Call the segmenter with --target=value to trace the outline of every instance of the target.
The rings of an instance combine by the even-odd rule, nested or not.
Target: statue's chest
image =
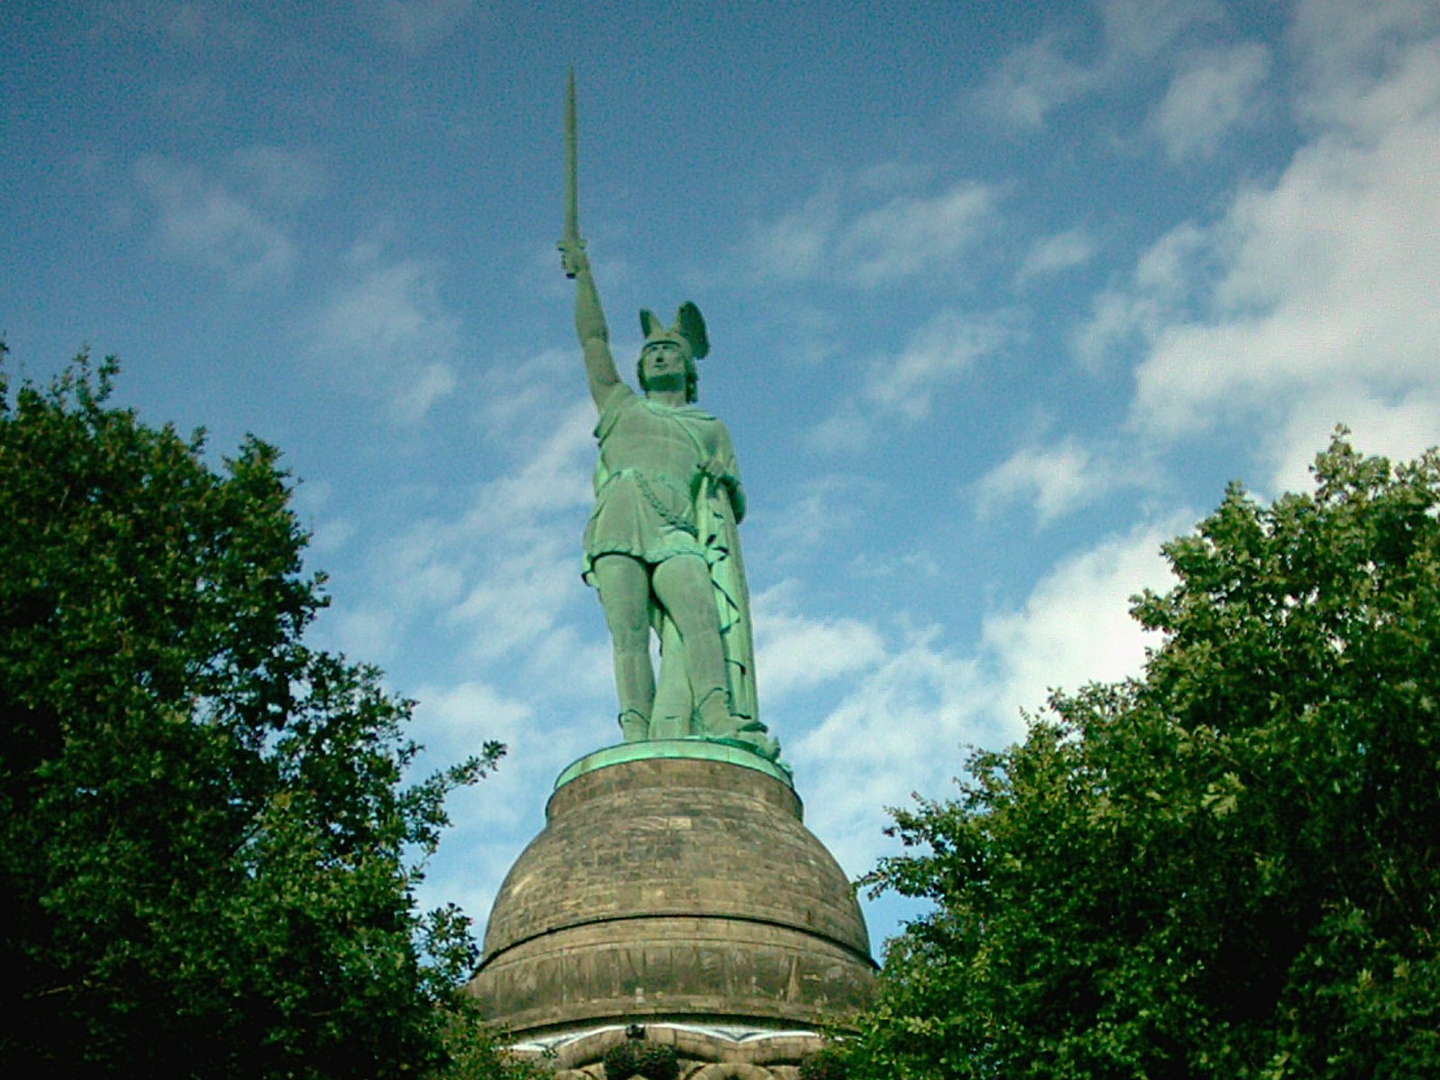
[[[718,424],[698,418],[681,419],[673,414],[658,411],[642,406],[626,410],[603,439],[602,451],[606,459],[617,463],[638,463],[637,458],[647,461],[672,463],[678,460],[699,464],[714,454],[718,445]]]

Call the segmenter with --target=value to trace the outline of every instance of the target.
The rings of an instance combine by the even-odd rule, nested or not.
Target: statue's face
[[[685,351],[678,343],[662,339],[646,343],[642,350],[641,359],[641,369],[645,382],[649,385],[671,381],[662,377],[679,374],[683,380],[685,372]]]
[[[672,339],[659,338],[646,342],[642,349],[639,365],[640,382],[645,392],[652,395],[660,392],[685,394],[688,401],[687,383],[690,361],[688,351],[684,344]]]

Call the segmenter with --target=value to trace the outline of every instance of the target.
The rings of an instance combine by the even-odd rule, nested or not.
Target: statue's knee
[[[648,624],[644,623],[637,625],[632,622],[608,621],[614,648],[617,654],[627,654],[631,653],[649,655]]]
[[[634,647],[647,646],[649,625],[648,606],[644,599],[638,602],[634,598],[612,595],[608,597],[602,594],[602,604],[607,625],[617,644],[623,641]]]

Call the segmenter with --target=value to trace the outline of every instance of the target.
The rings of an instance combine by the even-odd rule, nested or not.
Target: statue
[[[599,458],[595,475],[596,506],[584,533],[584,580],[597,589],[612,640],[621,732],[626,741],[694,736],[736,742],[774,761],[780,750],[757,716],[749,603],[737,527],[745,512],[745,497],[726,425],[696,405],[697,362],[710,351],[704,320],[694,303],[683,303],[673,326],[667,326],[648,309],[640,313],[645,339],[637,365],[638,395],[621,380],[609,347],[607,326],[578,225],[574,83],[572,71],[567,102],[567,204],[565,234],[559,245],[565,272],[577,285],[575,318],[591,395],[598,412]],[[657,686],[650,655],[650,632],[660,639],[661,669]]]

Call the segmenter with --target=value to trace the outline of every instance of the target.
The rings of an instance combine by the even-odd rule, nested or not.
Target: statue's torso
[[[649,474],[664,475],[688,488],[707,460],[720,451],[724,430],[719,421],[692,407],[674,407],[655,403],[623,390],[606,407],[597,430],[600,436],[600,462],[603,470],[612,475],[627,469],[637,469]]]
[[[624,553],[654,564],[677,554],[705,554],[697,530],[695,503],[700,490],[704,465],[718,453],[729,458],[729,437],[720,421],[691,406],[674,407],[652,402],[620,386],[605,404],[596,431],[601,446],[596,476],[597,504],[585,531],[586,568],[603,553]]]

